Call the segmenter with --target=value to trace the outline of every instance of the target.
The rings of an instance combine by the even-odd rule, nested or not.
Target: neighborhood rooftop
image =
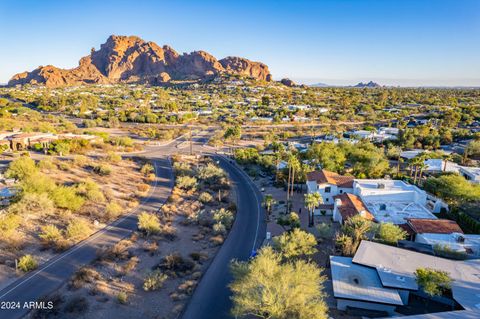
[[[330,256],[334,294],[335,298],[355,299],[397,305],[404,305],[397,290],[383,287],[381,282],[375,269],[371,269],[352,263],[352,258],[336,256]]]
[[[368,241],[362,241],[353,259],[353,263],[369,267],[376,269],[382,283],[383,287],[397,288],[411,290],[417,290],[418,286],[416,282],[414,273],[419,268],[431,268],[448,272],[453,281],[452,284],[452,294],[454,299],[466,310],[480,311],[480,260],[457,261],[424,254],[391,246]]]

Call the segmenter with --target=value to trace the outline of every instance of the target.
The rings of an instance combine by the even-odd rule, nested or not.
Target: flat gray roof
[[[418,289],[415,279],[414,271],[419,268],[429,268],[446,271],[448,272],[453,280],[452,285],[452,294],[454,299],[464,308],[468,310],[480,311],[480,260],[457,261],[424,254],[408,250],[386,245],[368,241],[362,241],[352,261],[354,263],[375,268],[377,271],[383,286],[388,287],[414,290]]]
[[[330,260],[334,295],[337,298],[353,299],[387,304],[400,305],[404,305],[397,290],[383,287],[375,269],[353,264],[350,257],[330,256]]]
[[[477,319],[480,317],[480,313],[479,313],[475,311],[459,310],[461,311],[453,311],[443,312],[424,314],[405,316],[398,317],[394,317],[392,318],[413,319]],[[390,319],[393,317],[387,317]]]

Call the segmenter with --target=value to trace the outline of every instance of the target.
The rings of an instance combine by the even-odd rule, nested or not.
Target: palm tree
[[[263,204],[267,211],[267,218],[269,221],[272,210],[273,204],[274,206],[276,202],[275,200],[271,194],[266,194],[263,201]]]
[[[397,179],[400,175],[400,168],[402,162],[403,164],[403,158],[399,156],[398,155],[397,168]]]
[[[313,227],[314,225],[314,209],[323,203],[323,199],[319,193],[315,192],[313,193],[309,193],[304,195],[304,199],[305,205],[307,208],[309,212],[309,227]]]
[[[453,159],[453,155],[451,154],[444,154],[443,157],[444,163],[443,168],[443,172],[446,172],[448,160],[449,161]]]
[[[293,193],[295,181],[295,172],[299,170],[300,168],[300,163],[296,156],[292,155],[289,157],[289,161],[288,163],[289,167],[291,167],[292,174],[291,179],[291,185],[290,196],[293,196]],[[289,187],[287,187],[287,192],[289,192]]]

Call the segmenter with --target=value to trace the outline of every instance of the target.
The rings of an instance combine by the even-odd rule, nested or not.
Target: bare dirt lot
[[[139,226],[139,231],[112,247],[106,247],[99,252],[96,262],[81,269],[53,295],[48,298],[57,302],[53,311],[30,314],[32,318],[177,318],[192,294],[198,282],[222,243],[234,218],[235,205],[231,203],[235,195],[231,193],[229,183],[224,172],[207,159],[185,156],[174,159],[176,185],[168,201],[159,212],[150,215],[149,220],[159,220],[158,230]]]
[[[26,255],[31,255],[39,265],[70,246],[83,239],[113,220],[135,208],[139,200],[149,192],[148,178],[140,170],[143,163],[130,160],[124,160],[113,155],[106,157],[76,155],[69,158],[58,158],[51,156],[43,156],[35,162],[38,170],[30,179],[16,183],[26,189],[19,194],[20,199],[12,202],[9,206],[0,211],[5,231],[0,238],[0,288],[4,287],[24,273],[15,269],[15,261]],[[71,201],[79,201],[74,210],[70,207]],[[48,227],[50,238],[42,238]],[[6,224],[5,219],[13,220]],[[67,189],[69,197],[65,197]],[[57,197],[57,202],[51,199]]]

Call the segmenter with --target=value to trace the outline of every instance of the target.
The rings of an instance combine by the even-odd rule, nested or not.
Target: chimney
[[[340,198],[336,198],[335,201],[335,206],[339,207],[340,206],[342,205],[342,202]]]

